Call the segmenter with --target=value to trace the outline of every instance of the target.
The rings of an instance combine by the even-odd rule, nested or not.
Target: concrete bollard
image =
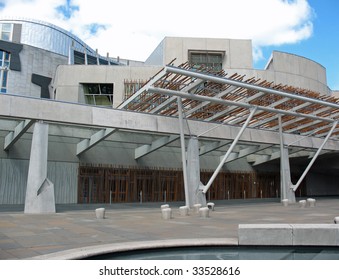
[[[179,212],[181,216],[188,216],[189,211],[189,207],[187,206],[183,206],[179,207]]]
[[[199,209],[203,206],[200,204],[194,204],[193,207],[195,213],[199,213]]]
[[[305,208],[306,206],[306,200],[300,200],[299,203],[299,207],[301,208]]]
[[[164,208],[161,210],[162,214],[162,218],[166,220],[168,220],[172,218],[172,209],[170,208]]]
[[[286,207],[290,204],[289,203],[288,199],[284,199],[281,201],[283,206]]]
[[[310,207],[315,207],[316,200],[311,198],[309,198],[305,201],[307,202],[307,206]]]
[[[161,210],[167,208],[169,208],[169,204],[165,204],[161,205]]]
[[[337,224],[339,224],[339,217],[335,217],[334,219],[334,223]]]
[[[105,208],[98,208],[95,210],[96,216],[96,218],[99,219],[104,219],[105,217]]]
[[[199,213],[200,217],[207,218],[209,217],[209,213],[210,209],[207,207],[203,207],[199,209]]]
[[[213,202],[209,202],[208,204],[207,202],[207,207],[212,211],[214,211],[215,204]]]

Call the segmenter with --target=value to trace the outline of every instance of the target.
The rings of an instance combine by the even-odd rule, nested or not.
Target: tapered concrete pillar
[[[294,203],[296,202],[295,193],[291,187],[292,186],[291,177],[290,173],[291,175],[289,160],[288,148],[287,147],[283,147],[283,149],[281,157],[281,201],[287,198],[289,203]]]
[[[24,213],[56,213],[55,206],[54,185],[47,177],[47,165],[48,143],[48,124],[40,122],[36,122],[34,126],[31,150],[28,175]]]
[[[200,183],[200,172],[199,149],[198,137],[191,137],[188,143],[187,154],[187,172],[188,182],[189,196],[189,200],[190,206],[197,204],[206,205],[206,199],[205,194],[198,190]]]
[[[284,144],[284,140],[282,128],[282,123],[281,116],[279,116],[279,123],[280,145],[280,149],[281,153],[280,162],[280,174],[281,180],[280,178],[281,186],[281,197],[280,195],[281,201],[287,198],[289,203],[294,203],[296,202],[295,193],[292,188],[291,175],[289,159],[288,146],[287,148]]]

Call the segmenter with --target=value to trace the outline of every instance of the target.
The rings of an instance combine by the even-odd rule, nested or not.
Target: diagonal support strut
[[[221,169],[239,140],[245,130],[248,126],[257,109],[257,107],[254,107],[251,111],[246,121],[243,125],[235,138],[232,143],[230,147],[226,153],[224,157],[221,161],[213,174],[208,182],[205,186],[201,185],[199,189],[200,190],[205,194],[208,190]]]

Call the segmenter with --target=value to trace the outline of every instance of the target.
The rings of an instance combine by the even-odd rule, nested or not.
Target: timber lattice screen
[[[78,191],[78,203],[116,203],[139,202],[142,198],[142,202],[185,201],[182,170],[141,169],[121,167],[103,167],[79,166]],[[260,198],[271,198],[280,196],[280,175],[276,173],[238,172],[220,172],[207,194],[207,200],[214,200]],[[212,173],[208,171],[201,171],[201,182],[206,184]],[[297,195],[304,195],[300,191]]]

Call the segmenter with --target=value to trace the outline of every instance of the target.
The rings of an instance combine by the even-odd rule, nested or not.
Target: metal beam
[[[36,120],[23,120],[25,121],[21,121],[15,128],[14,131],[10,132],[5,138],[4,150],[7,151],[18,141],[21,137],[32,125],[35,121]]]
[[[190,203],[189,194],[190,196],[188,181],[187,167],[186,154],[185,138],[184,129],[184,125],[183,110],[182,101],[180,97],[177,97],[178,108],[179,118],[180,135],[181,151],[182,156],[183,176],[184,182],[185,200],[186,206],[191,207]]]
[[[225,84],[233,85],[239,87],[263,92],[289,98],[306,102],[311,102],[311,103],[329,107],[339,109],[339,104],[326,101],[314,98],[312,98],[300,95],[293,94],[286,92],[281,91],[274,89],[251,84],[244,82],[238,81],[223,77],[218,77],[213,75],[201,73],[194,71],[187,70],[172,66],[166,66],[164,70],[168,73],[172,73],[184,75],[190,77],[197,78],[218,83]]]
[[[159,149],[169,144],[178,139],[179,139],[180,136],[176,135],[171,135],[173,136],[165,136],[158,139],[148,145],[144,145],[139,147],[135,149],[135,160],[136,160]]]
[[[156,107],[151,110],[150,113],[158,113],[163,109],[172,103],[176,102],[177,100],[178,99],[174,96],[173,96],[168,99],[160,104]],[[205,81],[199,80],[201,79],[196,79],[195,81],[187,86],[181,91],[186,92],[188,93],[202,84]]]
[[[191,109],[186,112],[186,115],[189,116],[200,109],[201,109],[211,103],[212,102],[206,101],[204,102],[203,102],[197,106]],[[229,93],[235,88],[234,86],[230,86],[230,87],[223,91],[217,94],[215,97],[220,98]]]
[[[308,114],[299,113],[291,111],[287,111],[263,106],[257,106],[245,103],[227,100],[212,97],[197,95],[193,95],[174,90],[170,90],[166,89],[150,87],[148,91],[154,93],[158,93],[171,96],[175,96],[194,100],[203,101],[209,101],[213,103],[226,105],[229,106],[236,106],[249,109],[255,107],[259,110],[270,112],[277,114],[288,115],[290,116],[301,117],[308,119],[318,120],[326,122],[333,123],[334,121],[333,119],[329,118],[320,117]]]
[[[76,155],[79,156],[86,151],[90,149],[94,146],[98,144],[100,142],[104,140],[112,134],[119,130],[112,128],[105,128],[107,129],[103,129],[92,135],[89,139],[85,139],[83,140],[77,144]]]
[[[219,112],[215,114],[211,117],[206,119],[208,121],[212,121],[216,119],[225,115],[226,114],[228,114],[238,108],[236,105],[235,105],[223,111]],[[243,100],[243,102],[247,103],[252,101],[258,98],[259,98],[265,94],[263,92],[259,92],[254,95]]]

